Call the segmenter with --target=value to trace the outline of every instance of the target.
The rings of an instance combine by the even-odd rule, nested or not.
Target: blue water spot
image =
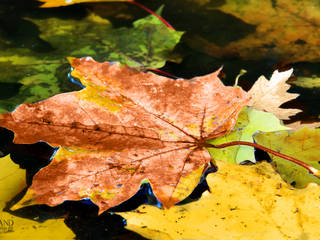
[[[109,65],[113,65],[117,62],[111,61],[113,62],[109,62]]]
[[[9,111],[12,112],[13,112],[21,105],[20,104],[16,105],[12,110]]]
[[[59,147],[55,147],[53,152],[49,160],[51,162],[53,159],[57,151],[58,151]]]
[[[159,208],[162,208],[162,206],[158,199],[155,196],[152,191],[151,186],[149,183],[143,183],[140,187],[140,188],[136,194],[126,201],[110,209],[109,208],[109,212],[117,212],[130,211],[137,208],[138,207],[143,204],[146,204],[155,206]]]
[[[120,188],[122,185],[123,184],[120,184],[116,185],[116,187]]]
[[[71,73],[73,69],[72,67],[71,70],[68,74],[68,78],[72,83],[77,85],[81,87],[81,88],[85,88],[85,87],[78,79],[74,78],[71,76]]]
[[[204,191],[210,191],[210,189],[208,185],[206,180],[206,176],[209,174],[217,171],[217,169],[215,166],[211,165],[209,165],[204,174],[201,176],[200,181],[196,187],[188,197],[176,204],[179,206],[195,201],[199,200]]]
[[[83,204],[92,206],[96,206],[97,205],[93,203],[90,199],[91,198],[85,198],[77,201],[73,200],[66,200],[62,203],[64,204],[73,203],[77,202]]]
[[[147,183],[142,185],[146,185],[145,186],[147,197],[148,199],[147,204],[153,205],[161,209],[162,207],[162,205],[158,199],[157,199],[152,190],[150,183]]]
[[[125,228],[126,225],[127,227],[127,223],[126,219],[122,218],[122,220]]]
[[[87,205],[96,205],[89,199],[91,198],[83,198],[85,199],[81,199],[80,202]]]

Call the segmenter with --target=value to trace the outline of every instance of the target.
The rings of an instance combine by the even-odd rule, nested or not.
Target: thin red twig
[[[140,3],[136,2],[132,0],[133,1],[129,1],[129,3],[133,4],[140,7],[141,8],[153,15],[160,19],[166,26],[167,24],[167,27],[175,31],[174,27],[167,21],[163,18],[151,10],[146,7]]]
[[[147,69],[145,70],[150,71],[162,74],[163,75],[165,75],[169,77],[177,79],[178,77],[175,76],[171,74],[161,70],[157,69]]]
[[[318,177],[320,177],[320,171],[309,165],[292,157],[278,152],[263,146],[259,144],[243,141],[233,141],[231,142],[225,143],[223,144],[215,145],[208,143],[205,144],[206,147],[217,148],[219,149],[222,148],[238,145],[245,145],[254,147],[262,150],[292,162],[304,168],[310,172],[312,174]]]

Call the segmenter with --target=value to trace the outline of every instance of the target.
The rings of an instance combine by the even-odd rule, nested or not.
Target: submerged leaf
[[[0,200],[0,221],[1,219],[0,236],[1,240],[14,240],[37,239],[56,239],[67,240],[72,239],[74,235],[71,230],[69,230],[62,219],[47,220],[45,223],[41,223],[27,219],[17,217],[6,212],[2,211],[8,201],[10,200],[26,186],[25,179],[25,170],[19,169],[18,165],[14,164],[9,156],[0,159],[0,193],[1,191]]]
[[[285,0],[266,0],[262,1],[250,0],[242,1],[226,0],[214,7],[210,5],[211,9],[215,9],[234,16],[240,19],[247,24],[252,24],[256,26],[255,32],[239,40],[237,39],[221,47],[216,47],[216,52],[208,50],[213,56],[218,56],[224,53],[235,52],[243,59],[249,59],[253,60],[262,59],[281,59],[282,61],[295,62],[311,61],[318,62],[320,55],[319,41],[320,33],[318,30],[320,25],[319,2],[311,0],[293,0],[289,1]]]
[[[174,80],[151,73],[144,73],[125,66],[121,67],[117,64],[95,62],[91,57],[70,60],[74,70],[71,75],[79,78],[86,88],[78,92],[61,94],[35,104],[22,104],[13,113],[0,115],[0,125],[15,131],[15,143],[33,143],[41,140],[55,146],[61,146],[52,163],[35,175],[32,185],[20,205],[43,203],[53,206],[61,203],[65,200],[75,200],[89,198],[100,207],[101,212],[130,198],[139,188],[141,181],[148,179],[156,196],[165,207],[169,207],[183,199],[193,190],[210,160],[210,155],[204,147],[207,140],[225,135],[230,132],[242,107],[247,104],[249,97],[241,88],[225,87],[218,78],[219,71],[208,75],[187,80],[183,79]]]
[[[117,61],[132,67],[155,68],[160,68],[164,66],[166,60],[170,58],[170,53],[180,40],[183,32],[175,31],[167,27],[163,22],[153,15],[134,21],[132,29],[124,27],[112,29],[109,21],[93,14],[89,14],[87,18],[87,23],[75,20],[55,18],[48,18],[45,25],[44,20],[34,19],[31,20],[38,25],[41,31],[41,38],[49,42],[53,47],[58,48],[61,46],[68,46],[68,54],[65,52],[64,56],[72,56],[77,57],[90,56],[105,61]],[[162,7],[156,12],[160,15],[162,11]]]
[[[232,240],[236,239],[255,240],[284,239],[282,240],[301,239],[317,240],[320,234],[319,226],[320,222],[320,210],[319,205],[320,187],[314,184],[310,185],[305,189],[295,189],[283,182],[277,173],[265,162],[250,166],[240,166],[225,162],[217,161],[218,171],[207,176],[207,181],[211,191],[204,192],[199,201],[162,210],[154,206],[144,205],[131,212],[117,213],[127,219],[127,228],[136,232],[149,239],[174,240],[191,239],[215,239]]]
[[[263,133],[257,134],[254,138],[256,142],[262,145],[287,155],[291,156],[312,166],[316,168],[316,169],[320,169],[320,165],[319,161],[320,151],[319,144],[320,146],[320,129],[313,129],[303,128],[296,132],[282,131],[274,133]],[[308,183],[313,182],[320,184],[320,179],[313,175],[308,173],[306,169],[289,161],[283,159],[269,154],[275,165],[275,167],[285,181],[299,188],[305,187]]]
[[[315,75],[311,77],[298,77],[293,81],[291,83],[297,86],[305,88],[319,88],[320,86],[320,77]]]
[[[67,78],[68,67],[65,60],[66,56],[81,57],[89,55],[100,60],[117,61],[130,66],[149,68],[159,68],[163,66],[168,58],[170,58],[170,53],[179,41],[182,33],[170,29],[156,17],[152,15],[139,20],[135,21],[132,28],[121,28],[113,29],[109,21],[91,13],[87,17],[80,20],[53,18],[40,19],[28,18],[27,20],[31,21],[37,25],[41,31],[40,35],[41,39],[49,43],[52,48],[47,51],[38,52],[25,48],[8,47],[7,45],[0,45],[1,54],[0,59],[0,75],[3,92],[0,98],[0,113],[13,110],[19,104],[39,101],[59,93],[80,89],[69,82]],[[11,93],[7,90],[13,84]]]
[[[230,133],[222,137],[210,140],[208,142],[214,145],[222,144],[233,141],[242,141],[253,142],[253,135],[258,132],[270,132],[290,129],[282,125],[279,119],[278,119],[271,113],[260,111],[250,108],[244,108],[239,115],[236,125]],[[236,146],[228,147],[223,149],[209,148],[209,152],[214,160],[215,159],[228,161],[234,163],[240,163],[246,160],[248,160],[255,163],[254,150],[251,146],[242,146],[238,145]]]

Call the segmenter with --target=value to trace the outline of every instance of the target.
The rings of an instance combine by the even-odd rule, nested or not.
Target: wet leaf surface
[[[42,170],[34,177],[33,182],[26,195],[16,207],[34,204],[46,204],[54,206],[66,200],[77,200],[89,198],[100,207],[100,213],[128,199],[138,191],[142,180],[147,179],[151,184],[155,195],[165,207],[170,207],[188,196],[197,185],[202,174],[211,159],[203,144],[209,139],[220,137],[231,131],[241,108],[249,101],[249,95],[239,88],[225,87],[218,78],[219,71],[208,75],[187,80],[182,79],[174,80],[151,73],[145,73],[117,64],[99,63],[88,57],[80,59],[70,59],[73,69],[72,75],[79,78],[86,88],[81,91],[57,95],[45,101],[34,104],[25,104],[20,106],[11,114],[1,115],[0,125],[14,131],[16,143],[32,143],[42,140],[54,146],[61,146],[51,164]]]
[[[169,209],[160,209],[153,206],[143,205],[131,212],[118,213],[127,219],[128,224],[127,228],[136,232],[147,238],[168,240],[175,239],[251,239],[292,239],[307,238],[311,240],[317,239],[320,231],[316,227],[319,223],[319,208],[318,208],[320,189],[318,185],[310,185],[304,189],[295,189],[283,182],[279,175],[272,168],[269,164],[265,162],[250,166],[240,166],[225,162],[217,161],[218,171],[207,176],[210,192],[204,192],[199,201],[180,206],[175,206]]]
[[[293,156],[298,159],[320,170],[319,157],[320,152],[319,145],[319,139],[320,129],[315,129],[303,128],[295,132],[282,131],[274,133],[260,133],[254,137],[257,142],[258,143],[290,156]],[[270,155],[275,165],[275,167],[282,177],[287,183],[291,184],[296,187],[300,188],[305,187],[308,183],[313,182],[320,184],[320,179],[310,174],[303,168],[293,163],[272,155]]]

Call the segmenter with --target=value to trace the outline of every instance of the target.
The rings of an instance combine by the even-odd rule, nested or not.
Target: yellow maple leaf
[[[143,205],[133,212],[118,213],[127,219],[127,228],[136,232],[147,238],[160,240],[199,239],[247,240],[292,239],[302,239],[315,240],[319,239],[320,231],[318,227],[320,223],[320,210],[319,206],[320,186],[313,184],[304,189],[295,189],[281,180],[280,176],[276,173],[268,163],[262,163],[250,166],[240,166],[225,162],[217,161],[219,171],[208,175],[207,179],[211,193],[207,191],[202,196],[199,201],[163,210],[153,206]]]

